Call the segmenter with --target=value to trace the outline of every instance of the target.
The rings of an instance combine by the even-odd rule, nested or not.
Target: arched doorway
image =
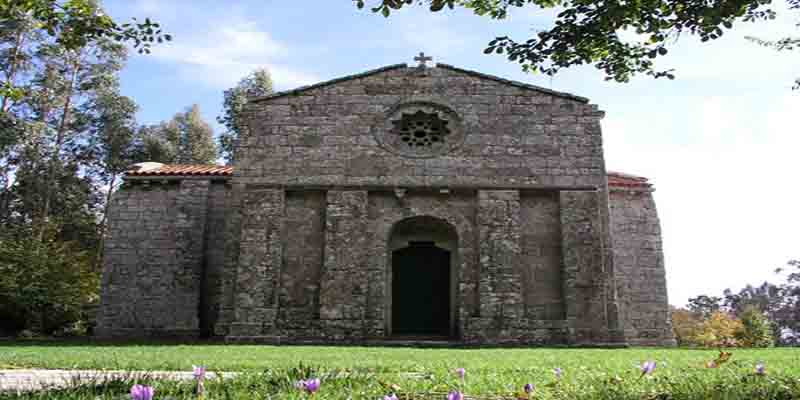
[[[456,300],[455,293],[457,277],[455,269],[457,254],[457,235],[452,226],[445,221],[431,217],[412,217],[399,222],[393,228],[390,240],[390,271],[389,332],[396,337],[414,336],[419,337],[455,337]]]

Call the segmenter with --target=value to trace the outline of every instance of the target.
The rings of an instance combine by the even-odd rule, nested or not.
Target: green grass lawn
[[[705,363],[718,355],[716,350],[652,349],[428,349],[356,347],[225,345],[90,345],[6,343],[0,345],[0,366],[54,368],[146,370],[190,370],[192,365],[204,365],[213,370],[246,372],[241,377],[226,383],[209,382],[207,399],[226,398],[306,398],[305,394],[291,387],[295,380],[313,376],[322,378],[323,384],[315,399],[354,398],[379,399],[390,390],[387,385],[397,384],[400,397],[423,393],[444,393],[457,388],[472,396],[511,396],[529,381],[537,387],[534,398],[551,399],[785,399],[800,398],[800,349],[733,350],[731,361],[715,369],[704,368]],[[28,395],[37,398],[90,399],[98,398],[116,398],[131,382],[123,382],[56,393]],[[175,398],[191,398],[191,383],[154,382],[157,392]],[[652,375],[642,378],[637,366],[647,360],[657,361],[657,367]],[[454,368],[466,368],[467,374],[462,385],[453,373]],[[753,372],[757,362],[763,362],[768,372],[764,377]],[[558,366],[564,373],[558,384],[552,370]],[[438,394],[428,398],[445,398]]]

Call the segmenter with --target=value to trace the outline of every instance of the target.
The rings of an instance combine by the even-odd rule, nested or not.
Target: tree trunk
[[[20,30],[17,34],[14,47],[8,74],[7,74],[5,82],[7,86],[11,86],[13,84],[19,63],[18,62],[18,58],[20,50],[23,44],[24,35],[23,34],[23,30]],[[5,113],[10,105],[8,96],[3,96],[2,101],[0,104],[0,113]]]
[[[76,58],[72,66],[71,77],[69,82],[70,84],[67,92],[62,110],[62,114],[57,131],[56,140],[51,158],[47,176],[45,182],[45,197],[43,203],[43,209],[41,217],[43,222],[46,222],[49,217],[52,195],[54,191],[57,164],[60,160],[60,152],[64,142],[69,114],[73,92],[79,69],[79,58]],[[39,241],[43,240],[45,226],[42,222],[39,235]]]
[[[95,272],[99,272],[102,267],[102,262],[105,238],[106,237],[108,214],[110,207],[110,203],[117,178],[117,174],[112,174],[108,190],[105,201],[102,218],[100,224],[100,238],[97,251],[97,258],[95,262]]]
[[[7,73],[5,83],[7,87],[13,85],[17,71],[19,63],[18,59],[20,51],[24,41],[24,37],[23,30],[19,30],[16,35],[14,47],[12,51],[11,62]],[[8,215],[10,182],[9,171],[9,164],[7,163],[2,166],[2,182],[3,186],[0,193],[0,221],[5,221]],[[8,96],[3,96],[0,105],[0,114],[5,114],[11,105]]]

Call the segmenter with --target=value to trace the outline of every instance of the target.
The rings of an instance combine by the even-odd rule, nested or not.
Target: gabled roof
[[[437,63],[437,67],[447,69],[454,71],[505,84],[507,85],[529,90],[540,92],[558,97],[566,98],[584,103],[588,103],[590,99],[564,92],[557,91],[517,81],[507,79],[500,77],[479,72],[465,69],[441,63]]]
[[[291,95],[297,95],[309,90],[315,89],[332,85],[346,81],[362,78],[392,70],[404,68],[408,68],[408,64],[402,63],[383,67],[318,83],[284,91],[276,92],[266,96],[253,97],[248,100],[251,102],[259,102],[286,96]],[[441,63],[437,63],[436,67],[453,71],[497,82],[518,88],[535,91],[584,103],[588,103],[590,99],[568,93],[556,91],[538,86],[511,80],[471,70],[464,69],[446,64]]]
[[[125,177],[232,177],[234,169],[232,166],[210,165],[188,165],[176,164],[168,165],[150,162],[146,163],[135,164],[125,173]],[[608,187],[617,188],[644,189],[652,187],[647,178],[618,172],[608,171]]]
[[[259,102],[285,96],[290,95],[296,95],[306,91],[332,85],[346,81],[361,78],[396,69],[407,68],[408,64],[403,63],[383,67],[363,72],[313,84],[299,87],[294,89],[284,91],[276,92],[266,96],[253,97],[249,98],[249,102]]]

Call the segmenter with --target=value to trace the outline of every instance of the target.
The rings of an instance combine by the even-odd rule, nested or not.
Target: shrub
[[[24,330],[47,334],[75,326],[80,323],[85,305],[96,302],[99,283],[98,274],[92,270],[92,259],[74,243],[56,240],[56,228],[47,226],[41,241],[37,239],[31,228],[23,227],[11,232],[7,229],[0,238],[0,317],[9,333],[17,333]]]
[[[696,345],[707,347],[735,347],[739,345],[736,335],[742,328],[742,322],[734,316],[728,313],[718,311],[712,313],[707,319],[703,321],[700,333],[690,340]]]
[[[702,333],[703,325],[702,315],[685,309],[681,309],[673,308],[671,312],[672,327],[675,338],[680,346],[689,346],[696,345],[695,338]]]
[[[742,312],[740,316],[742,326],[736,334],[737,340],[745,347],[770,347],[774,346],[773,330],[771,322],[755,306],[747,306]]]

